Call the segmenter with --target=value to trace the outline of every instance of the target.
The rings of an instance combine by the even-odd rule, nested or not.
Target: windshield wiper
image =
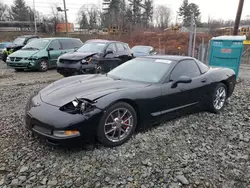
[[[30,47],[25,47],[27,48],[21,48],[24,49],[30,50],[28,49],[35,50],[40,50],[38,48]]]

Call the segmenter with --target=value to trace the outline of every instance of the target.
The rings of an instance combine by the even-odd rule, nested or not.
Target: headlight
[[[9,61],[10,59],[10,57],[6,57],[8,58],[5,60]]]
[[[37,93],[39,92],[35,92],[34,94],[30,96],[27,102],[26,107],[26,111],[28,111],[33,107],[41,106],[40,105],[39,101],[38,103],[39,99],[39,95]]]
[[[81,64],[88,64],[88,63],[84,58],[81,62]]]
[[[73,101],[72,102],[72,103],[75,108],[79,108],[81,111],[85,111],[86,109],[86,104],[84,102],[80,102],[80,101],[75,100]]]
[[[95,106],[93,101],[89,102],[83,99],[76,99],[59,108],[62,111],[72,114],[80,114],[87,113],[93,110],[98,107]]]

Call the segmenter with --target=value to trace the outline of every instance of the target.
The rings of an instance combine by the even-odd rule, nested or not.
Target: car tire
[[[121,145],[129,140],[132,136],[134,132],[137,125],[137,116],[135,111],[133,107],[127,103],[123,102],[118,102],[111,106],[106,110],[105,111],[99,123],[97,130],[97,140],[103,145],[109,147],[113,147]],[[120,138],[119,136],[120,133]]]
[[[39,71],[42,72],[46,72],[48,70],[48,66],[49,66],[48,64],[48,60],[46,59],[41,59],[41,61],[39,63]]]
[[[102,65],[96,65],[95,70],[95,74],[104,74],[105,73],[104,68]]]
[[[66,73],[62,74],[64,76],[62,77],[67,77],[74,76],[74,74]]]
[[[6,63],[7,58],[7,54],[5,53],[3,53],[2,56],[2,61]]]
[[[212,94],[212,96],[210,96],[209,103],[209,111],[213,113],[218,113],[223,110],[223,109],[225,106],[227,99],[227,89],[226,85],[222,83],[218,83],[214,90]]]

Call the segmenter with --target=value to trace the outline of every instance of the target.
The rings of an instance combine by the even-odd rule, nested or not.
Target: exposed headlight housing
[[[28,111],[31,109],[31,108],[40,106],[39,99],[39,97],[38,92],[35,92],[34,94],[30,96],[26,104],[26,106],[25,110]]]
[[[88,64],[87,60],[83,59],[82,61],[81,59],[81,64]]]
[[[95,109],[95,108],[99,108],[94,105],[95,101],[93,101],[86,99],[76,99],[59,108],[62,111],[72,114],[80,114],[87,113]]]

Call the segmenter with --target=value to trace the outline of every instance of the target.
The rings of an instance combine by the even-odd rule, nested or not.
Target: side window
[[[109,45],[106,50],[106,51],[111,50],[114,52],[116,52],[116,48],[114,43],[113,43],[109,44]]]
[[[175,66],[175,67],[172,72],[170,76],[170,80],[175,81],[173,80],[177,80],[180,76],[188,76],[192,78],[199,76],[201,74],[199,69],[196,63],[194,62],[196,61],[190,60],[185,60],[180,62]]]
[[[66,49],[64,50],[69,49],[73,49],[73,46],[71,40],[65,39],[61,39],[59,40],[62,46],[62,49]]]
[[[209,69],[209,67],[203,63],[198,60],[196,60],[196,61],[200,68],[202,74],[208,71]]]
[[[32,41],[38,39],[36,38],[31,38],[27,40],[26,44],[27,44]]]
[[[53,48],[53,50],[61,50],[61,48],[60,44],[58,40],[54,40],[50,43],[49,48]]]
[[[119,51],[124,51],[125,50],[124,46],[120,43],[116,43],[117,49]]]
[[[80,40],[76,39],[74,39],[72,40],[73,46],[73,48],[80,48],[83,44]]]
[[[128,50],[129,48],[127,44],[123,44],[125,50]]]

